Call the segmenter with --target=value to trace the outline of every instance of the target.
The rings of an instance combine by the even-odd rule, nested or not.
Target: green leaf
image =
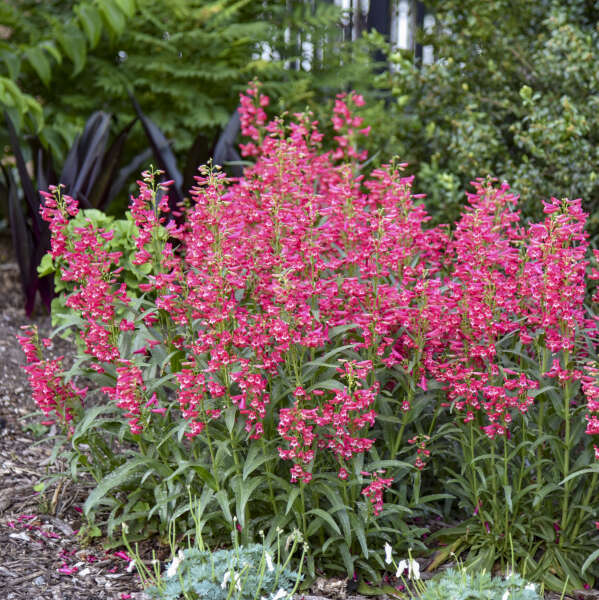
[[[224,411],[225,423],[229,434],[231,434],[233,430],[235,425],[235,421],[237,413],[237,409],[235,406],[231,406]]]
[[[136,4],[135,0],[116,0],[116,3],[123,13],[129,18],[134,16],[136,9]]]
[[[347,572],[348,577],[352,577],[354,573],[354,566],[353,559],[350,552],[348,544],[342,542],[338,547],[340,553]]]
[[[346,386],[340,382],[332,379],[327,380],[318,382],[307,389],[306,392],[311,392],[315,389],[340,390],[342,391],[346,389]]]
[[[73,72],[73,77],[81,72],[85,65],[87,53],[87,48],[85,38],[82,32],[75,26],[71,24],[65,27],[57,36],[59,42],[65,53],[73,63],[74,67]]]
[[[113,413],[115,410],[113,406],[100,404],[92,407],[86,410],[84,418],[76,425],[74,433],[73,432],[72,443],[73,447],[76,448],[78,440],[91,428],[96,425],[98,416],[107,413]]]
[[[16,80],[19,76],[21,64],[21,59],[19,55],[13,52],[3,50],[0,55],[1,59],[5,64],[7,68],[9,76],[11,80]]]
[[[599,558],[599,549],[596,549],[594,552],[589,555],[583,564],[581,570],[581,575],[584,576],[585,572],[591,565],[593,563]]]
[[[90,46],[92,49],[96,47],[100,39],[103,27],[101,16],[96,7],[90,4],[82,4],[75,8],[80,24],[88,39]]]
[[[513,512],[512,497],[512,486],[510,485],[503,485],[505,499],[509,512]]]
[[[583,469],[574,473],[572,473],[565,478],[560,482],[560,486],[573,479],[586,474],[593,473],[599,473],[599,464],[595,464],[590,467]]]
[[[349,515],[352,527],[352,530],[360,545],[362,553],[362,556],[367,560],[369,556],[369,551],[365,533],[364,520],[359,518],[355,514],[351,513]]]
[[[250,497],[261,483],[261,478],[256,477],[250,480],[244,480],[238,476],[235,480],[235,483],[236,513],[242,528],[245,527],[245,511],[246,505]]]
[[[49,253],[44,255],[40,264],[37,269],[39,277],[45,276],[55,272],[55,268],[53,262],[52,256]]]
[[[100,0],[98,3],[99,10],[106,25],[115,36],[120,36],[124,30],[126,25],[126,20],[124,15],[114,0]]]
[[[523,85],[525,86],[522,86],[519,93],[522,99],[526,101],[530,101],[532,97],[532,89],[527,85]]]
[[[215,494],[215,495],[224,517],[225,517],[226,521],[232,524],[233,520],[230,510],[229,504],[229,500],[225,490],[222,489]]]
[[[50,54],[59,65],[62,64],[62,56],[54,41],[46,40],[38,44],[38,47],[43,49]]]
[[[306,516],[312,515],[312,514],[316,515],[323,521],[329,524],[330,526],[337,535],[341,535],[341,531],[338,525],[329,513],[319,508],[316,508],[306,512]]]
[[[30,64],[46,87],[48,87],[51,79],[51,68],[50,63],[44,51],[38,47],[32,47],[25,50],[25,55]]]
[[[287,499],[287,504],[285,512],[286,516],[288,514],[292,506],[297,498],[298,498],[300,491],[299,487],[294,486],[289,493]]]
[[[169,476],[168,480],[175,480],[180,474],[184,474],[191,469],[195,472],[201,480],[213,490],[216,491],[218,488],[215,478],[204,466],[188,461],[177,462],[178,468]]]
[[[84,514],[88,516],[95,506],[101,502],[110,491],[123,485],[133,479],[139,471],[151,469],[160,477],[167,476],[171,473],[167,467],[164,473],[165,466],[158,461],[143,456],[139,456],[128,460],[115,470],[104,477],[92,491],[83,506]]]
[[[271,454],[263,452],[263,448],[256,444],[252,444],[245,460],[242,476],[245,481],[251,473],[264,463],[273,458]]]

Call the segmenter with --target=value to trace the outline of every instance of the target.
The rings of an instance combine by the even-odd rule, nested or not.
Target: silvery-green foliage
[[[145,591],[154,599],[167,600],[178,600],[184,598],[201,598],[205,600],[252,600],[264,597],[269,600],[274,597],[281,598],[282,594],[276,594],[281,589],[289,593],[293,590],[298,579],[297,573],[275,562],[270,570],[265,559],[265,547],[259,543],[227,550],[209,551],[201,551],[196,548],[186,549],[168,565],[167,576],[163,578],[163,586],[160,591],[156,586]]]
[[[420,596],[418,600],[446,600],[450,598],[454,600],[540,600],[541,596],[537,590],[538,586],[527,582],[520,576],[512,573],[508,578],[492,577],[485,571],[479,572],[473,575],[462,570],[448,569],[440,578],[429,581],[426,586],[425,592]]]

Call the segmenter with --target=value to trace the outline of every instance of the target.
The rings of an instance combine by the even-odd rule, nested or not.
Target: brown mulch
[[[21,368],[24,356],[16,339],[22,325],[36,324],[44,335],[48,335],[51,328],[49,317],[39,310],[31,320],[25,316],[17,266],[10,254],[10,240],[0,236],[0,413],[0,600],[120,600],[124,598],[135,600],[145,599],[137,574],[127,572],[128,561],[105,550],[97,543],[91,545],[78,533],[85,530],[85,521],[79,512],[88,492],[83,484],[76,484],[66,478],[57,478],[40,493],[33,489],[48,475],[60,472],[61,464],[50,464],[54,430],[39,426],[39,415],[35,415],[36,408],[31,398],[26,374]],[[59,342],[53,350],[55,355],[62,354],[69,348]]]
[[[12,255],[10,240],[0,232],[0,383],[0,531],[0,600],[149,600],[134,569],[128,573],[129,563],[125,556],[115,554],[115,550],[106,551],[99,542],[85,537],[85,521],[80,511],[89,491],[85,482],[76,482],[59,475],[65,464],[51,462],[54,428],[40,427],[40,419],[31,396],[26,374],[22,369],[24,357],[15,336],[21,332],[21,326],[36,324],[42,335],[48,336],[51,329],[50,318],[39,309],[31,319],[25,316],[17,266]],[[345,580],[327,580],[319,578],[310,590],[313,595],[302,596],[306,600],[367,600],[362,596],[349,595]],[[599,600],[599,590],[588,591],[564,596],[565,600]],[[69,346],[59,339],[51,351],[56,356],[69,353]],[[37,485],[53,473],[55,477],[42,491]],[[150,558],[152,547],[150,543],[144,547],[143,558]],[[548,593],[545,600],[557,600],[561,595]],[[159,557],[164,556],[164,549],[159,549]]]

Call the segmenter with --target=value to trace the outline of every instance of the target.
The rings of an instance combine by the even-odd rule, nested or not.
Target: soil
[[[129,573],[127,557],[113,550],[107,551],[96,541],[85,536],[85,523],[80,509],[90,489],[84,482],[74,482],[60,473],[65,464],[51,460],[54,430],[40,425],[25,373],[21,367],[25,358],[15,337],[22,326],[36,324],[42,335],[48,335],[51,328],[50,319],[40,308],[30,319],[24,315],[18,268],[12,256],[10,240],[0,235],[0,397],[0,600],[149,600],[134,569]],[[345,580],[328,580],[318,579],[305,600],[367,600],[363,597],[349,595]],[[599,600],[599,591],[590,590],[574,594],[571,599]],[[56,356],[70,353],[66,343],[59,341],[51,351]],[[151,542],[142,549],[142,558],[149,560],[153,548]],[[43,490],[37,485],[49,475],[56,476]],[[546,600],[557,600],[561,596],[549,593]],[[159,555],[164,555],[164,549],[158,549]]]
[[[98,544],[90,544],[78,533],[84,529],[80,511],[87,494],[87,487],[60,476],[61,462],[54,464],[50,461],[55,430],[39,426],[39,416],[32,400],[26,374],[21,368],[25,358],[15,337],[22,326],[36,324],[42,334],[48,335],[51,327],[49,317],[40,309],[30,318],[25,317],[18,268],[10,253],[10,240],[0,237],[0,409],[0,599],[8,600],[145,600],[137,574],[127,572],[128,560],[106,551]],[[35,491],[35,486],[52,473],[57,478],[41,492]],[[55,355],[67,353],[69,348],[60,343],[51,350]]]

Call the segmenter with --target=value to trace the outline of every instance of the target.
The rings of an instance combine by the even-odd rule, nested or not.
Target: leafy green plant
[[[541,207],[536,198],[562,197],[581,198],[589,215],[589,231],[593,237],[599,232],[597,205],[599,197],[597,126],[597,75],[594,65],[598,58],[597,5],[580,0],[564,3],[548,0],[538,2],[497,0],[487,2],[426,0],[427,10],[436,20],[429,32],[418,32],[418,40],[432,48],[435,62],[419,67],[408,52],[387,48],[386,55],[392,68],[378,77],[379,86],[390,96],[385,108],[385,121],[378,123],[371,121],[374,137],[385,155],[398,154],[409,163],[422,191],[429,199],[427,205],[435,222],[452,223],[463,207],[463,194],[473,177],[491,175],[508,182],[522,198],[521,207],[527,217],[539,219]]]
[[[302,579],[301,575],[306,549],[298,530],[287,537],[283,548],[281,544],[281,530],[277,535],[276,550],[269,550],[263,544],[239,545],[236,526],[232,530],[233,548],[225,550],[210,551],[205,545],[202,534],[202,518],[199,504],[190,499],[190,511],[194,521],[193,527],[187,534],[187,548],[177,551],[175,522],[171,521],[169,529],[169,541],[171,553],[171,561],[163,575],[155,559],[151,570],[146,567],[137,550],[133,551],[128,541],[125,526],[123,530],[123,540],[131,554],[148,595],[159,600],[196,600],[200,598],[208,598],[212,600],[255,600],[265,597],[270,600],[291,600]],[[303,547],[298,564],[298,571],[292,571],[289,566],[299,545]]]
[[[26,0],[22,2],[3,2],[0,8],[0,22],[3,28],[2,41],[0,45],[0,104],[9,110],[19,129],[24,119],[33,131],[40,134],[45,146],[50,145],[57,146],[61,138],[70,145],[72,140],[70,127],[64,127],[65,121],[47,126],[44,111],[47,107],[40,97],[52,91],[50,84],[58,79],[71,79],[81,76],[89,62],[89,55],[95,50],[104,35],[113,39],[123,32],[128,21],[136,12],[136,0],[90,0],[74,2],[61,2],[51,0],[42,4]]]
[[[46,224],[40,217],[41,198],[38,192],[60,182],[83,206],[105,209],[120,192],[132,170],[138,168],[139,164],[137,160],[125,168],[121,165],[123,148],[134,122],[130,123],[116,135],[109,147],[111,116],[98,111],[89,117],[81,135],[76,138],[64,162],[60,175],[55,173],[51,154],[44,150],[40,138],[30,138],[28,147],[22,147],[9,114],[4,114],[10,134],[11,147],[20,181],[18,186],[10,169],[3,167],[5,182],[2,190],[7,205],[13,243],[19,266],[25,299],[25,309],[27,316],[32,313],[38,291],[45,306],[49,309],[53,293],[53,281],[48,272],[39,277],[38,270],[42,257],[50,250],[50,233]],[[34,177],[30,175],[26,163],[28,157],[32,160]]]
[[[345,86],[351,66],[338,58],[340,9],[332,3],[279,0],[260,2],[245,0],[56,0],[40,3],[35,0],[6,0],[0,10],[3,32],[0,47],[0,105],[8,109],[19,133],[35,132],[59,164],[88,115],[99,108],[114,114],[118,123],[128,123],[134,115],[128,96],[133,93],[152,121],[159,122],[166,137],[172,141],[180,161],[192,149],[198,130],[204,133],[203,146],[207,146],[227,123],[248,80],[255,76],[269,83],[269,94],[285,98],[285,109],[303,110],[309,96],[329,96]],[[135,131],[133,157],[145,148],[145,140]],[[313,41],[312,57],[299,42],[300,38]],[[0,128],[0,142],[6,143],[7,132]],[[54,84],[68,81],[68,86]]]
[[[449,598],[453,600],[541,600],[542,597],[537,590],[537,586],[524,580],[520,575],[513,573],[504,578],[491,576],[489,572],[484,570],[476,573],[467,572],[463,569],[449,569],[437,578],[427,581],[422,592],[417,595],[418,600],[445,600]]]
[[[84,505],[85,515],[112,538],[125,524],[133,540],[164,531],[175,516],[182,533],[195,518],[213,547],[229,539],[236,514],[243,546],[254,542],[262,529],[269,548],[281,530],[299,529],[310,548],[305,567],[310,579],[321,569],[377,581],[384,563],[380,550],[381,540],[423,551],[424,515],[432,508],[459,526],[438,531],[433,539],[451,542],[436,560],[441,563],[452,550],[466,556],[467,564],[490,569],[509,565],[554,589],[574,588],[597,576],[596,508],[591,501],[597,478],[591,436],[599,433],[599,418],[585,415],[581,380],[591,413],[599,412],[597,370],[588,370],[594,339],[585,305],[587,279],[588,245],[580,199],[544,202],[544,220],[528,225],[522,222],[508,185],[480,179],[454,231],[423,227],[429,218],[397,160],[366,175],[359,171],[366,157],[361,143],[370,131],[353,111],[365,101],[355,93],[338,95],[331,120],[337,146],[328,153],[312,115],[295,115],[293,122],[266,119],[268,100],[254,84],[241,99],[242,154],[256,158],[240,180],[230,180],[215,166],[202,167],[181,225],[170,219],[169,186],[157,171],[144,171],[138,195],[132,198],[131,215],[136,226],[133,265],[150,267],[145,282],[123,282],[128,256],[110,247],[114,234],[95,224],[69,229],[68,221],[78,213],[77,202],[57,188],[46,194],[42,217],[53,225],[52,260],[62,262],[61,277],[71,288],[64,302],[71,312],[62,329],[78,343],[77,361],[66,374],[60,362],[43,358],[43,341],[33,329],[21,337],[35,401],[60,426],[71,475],[89,474],[96,483]],[[197,517],[190,515],[189,491],[200,499]],[[79,387],[84,376],[91,390]]]
[[[76,230],[85,228],[100,229],[113,232],[111,238],[106,240],[107,246],[111,252],[121,253],[123,270],[119,275],[119,280],[127,285],[133,296],[139,297],[142,293],[139,289],[139,284],[145,282],[151,268],[147,265],[136,265],[133,261],[136,252],[135,239],[138,234],[138,229],[129,212],[121,219],[108,215],[97,209],[82,209],[74,218],[69,221],[67,228],[67,235],[71,238],[76,237]],[[72,313],[65,303],[66,298],[73,292],[75,286],[73,282],[63,280],[60,276],[65,263],[59,259],[53,259],[52,254],[48,253],[43,256],[38,269],[38,274],[41,278],[49,276],[53,277],[55,284],[54,290],[56,295],[52,301],[51,309],[52,323],[54,327],[61,328],[69,323]]]

